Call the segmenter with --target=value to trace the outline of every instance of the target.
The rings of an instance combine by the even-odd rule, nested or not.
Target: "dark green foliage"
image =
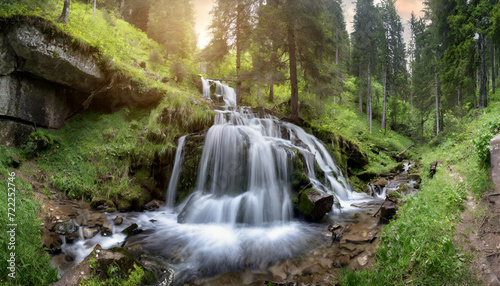
[[[478,154],[480,163],[484,167],[488,167],[490,163],[490,142],[493,137],[498,133],[500,126],[500,119],[494,119],[488,123],[484,123],[482,127],[479,131],[480,135],[473,139],[472,142]]]
[[[194,28],[195,23],[194,14],[194,7],[192,1],[177,0],[173,1],[157,0],[151,0],[149,4],[150,5],[147,29],[148,34],[151,38],[164,45],[165,49],[165,58],[169,60],[171,56],[175,56],[179,58],[186,59],[192,57],[196,47],[196,34]]]

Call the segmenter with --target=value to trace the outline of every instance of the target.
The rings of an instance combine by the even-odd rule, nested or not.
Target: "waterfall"
[[[209,81],[205,79],[202,76],[201,78],[203,90],[203,97],[208,98],[210,98],[210,85]]]
[[[208,130],[200,162],[196,188],[180,207],[178,221],[184,223],[213,223],[258,225],[265,225],[271,223],[285,223],[293,219],[293,206],[290,196],[291,189],[290,180],[293,158],[298,151],[303,154],[307,165],[307,174],[314,187],[325,194],[333,194],[342,207],[349,207],[352,199],[358,196],[351,188],[349,184],[321,141],[294,124],[281,121],[277,118],[267,114],[262,118],[257,117],[249,107],[240,107],[232,111],[218,111],[214,120],[215,124]],[[169,187],[168,196],[170,206],[175,194],[175,187]],[[180,171],[172,174],[171,185],[177,184]],[[174,170],[180,165],[177,159],[182,160],[178,148]],[[323,174],[320,178],[316,177],[318,165]]]
[[[204,97],[210,97],[210,85],[215,83],[215,92],[221,98],[222,108],[215,115],[214,124],[207,132],[193,192],[184,200],[173,207],[187,150],[189,135],[179,138],[174,165],[167,192],[166,207],[169,211],[161,210],[123,214],[123,223],[115,228],[110,236],[99,235],[87,240],[81,239],[72,244],[62,246],[63,251],[73,255],[76,263],[82,261],[98,242],[104,249],[124,244],[137,252],[160,257],[171,266],[175,274],[174,285],[182,285],[186,282],[202,277],[208,277],[227,272],[236,272],[246,268],[269,271],[269,267],[278,261],[298,256],[323,243],[324,224],[310,224],[294,219],[294,203],[290,197],[298,192],[292,189],[291,178],[295,167],[300,164],[313,187],[323,194],[335,196],[334,210],[339,204],[342,210],[356,209],[352,204],[358,200],[367,201],[368,195],[354,193],[322,142],[296,125],[282,121],[270,115],[259,116],[248,107],[236,107],[234,90],[215,81],[203,79]],[[143,232],[128,238],[122,231],[135,222]],[[108,214],[108,220],[114,219],[117,214]],[[322,222],[330,223],[331,217]]]
[[[169,183],[167,191],[167,195],[166,206],[170,208],[173,207],[175,199],[177,192],[177,188],[181,171],[183,160],[183,154],[184,156],[183,150],[185,142],[186,135],[179,138],[178,142],[178,146],[176,152],[174,165]]]
[[[210,86],[212,83],[215,84],[215,91],[214,95],[217,100],[222,99],[226,107],[236,107],[236,94],[233,88],[232,88],[227,85],[221,83],[220,81],[208,79],[201,78],[203,89],[203,97],[210,98]]]

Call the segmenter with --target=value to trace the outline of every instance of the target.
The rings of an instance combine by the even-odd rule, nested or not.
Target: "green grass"
[[[15,176],[13,182],[8,180],[10,173],[17,171],[6,166],[2,160],[0,167],[0,189],[3,193],[0,197],[0,216],[2,220],[0,227],[0,258],[2,262],[0,270],[0,285],[48,285],[58,280],[58,273],[57,269],[51,267],[49,254],[45,250],[42,245],[40,232],[43,224],[36,215],[40,208],[39,203],[34,200],[30,184]],[[15,214],[15,239],[15,249],[8,249],[9,236],[7,232],[11,227],[7,225],[8,212]],[[8,205],[8,192],[9,182],[16,186],[15,199],[15,212],[7,209]],[[13,279],[8,276],[11,272],[7,269],[7,261],[10,257],[11,252],[15,253],[16,266],[15,279]],[[6,148],[1,145],[2,151]],[[12,150],[7,151],[11,154]]]
[[[67,25],[53,22],[61,13],[64,1],[49,0],[45,1],[24,0],[18,1],[6,1],[0,3],[0,18],[20,17],[35,18],[39,17],[47,20],[45,28],[51,30],[53,35],[58,34],[68,36],[71,45],[90,52],[89,56],[96,56],[103,67],[110,71],[117,72],[132,80],[142,93],[154,89],[167,93],[170,85],[193,91],[195,82],[199,81],[197,66],[195,62],[189,59],[179,59],[171,55],[167,61],[164,57],[164,47],[148,37],[145,33],[123,20],[115,10],[97,9],[94,17],[92,6],[78,1],[72,1]],[[160,79],[176,77],[177,83],[172,84],[164,83]],[[146,65],[145,69],[140,65]]]
[[[325,98],[321,100],[312,98],[309,102],[320,102],[322,106],[311,108],[313,110],[322,110],[317,116],[310,119],[316,124],[324,127],[332,132],[340,135],[359,146],[360,150],[368,155],[369,159],[369,164],[365,170],[359,170],[359,172],[368,172],[374,174],[390,173],[398,164],[394,157],[414,143],[409,138],[399,134],[389,129],[384,132],[381,128],[381,123],[374,118],[372,122],[372,131],[370,131],[365,114],[361,115],[358,113],[357,96],[358,91],[353,76],[347,79],[341,103],[339,96]],[[381,87],[378,83],[373,82],[374,90]],[[376,113],[375,102],[374,104],[374,114]]]
[[[467,194],[472,194],[477,200],[481,199],[485,192],[493,186],[489,176],[489,167],[485,162],[483,143],[478,145],[478,140],[488,141],[498,131],[498,114],[500,114],[500,91],[490,97],[489,107],[483,111],[473,110],[466,116],[458,121],[458,132],[444,134],[423,146],[416,152],[422,156],[423,167],[421,174],[423,179],[420,192],[411,197],[398,211],[398,218],[383,228],[380,245],[377,251],[377,261],[372,269],[356,272],[345,269],[341,285],[480,285],[471,266],[467,262],[473,260],[469,255],[465,255],[460,245],[456,245],[453,239],[454,227],[459,221],[461,212],[464,208],[462,204]],[[432,161],[439,161],[437,173],[433,179],[428,178],[429,166]]]

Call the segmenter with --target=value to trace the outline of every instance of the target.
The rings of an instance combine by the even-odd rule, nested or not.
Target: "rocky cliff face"
[[[145,90],[136,83],[118,72],[111,72],[102,68],[98,59],[94,56],[97,50],[83,47],[68,36],[58,32],[51,22],[35,18],[0,20],[0,145],[21,145],[36,127],[53,128],[60,128],[67,118],[84,108],[83,103],[90,98],[91,107],[114,112],[124,106],[135,107],[148,107],[155,106],[163,96],[159,90]]]
[[[90,93],[106,82],[106,75],[101,69],[96,59],[72,47],[67,39],[52,36],[43,25],[11,20],[0,24],[0,144],[15,145],[21,144],[35,127],[58,128],[62,126],[67,118],[81,109],[82,103]]]

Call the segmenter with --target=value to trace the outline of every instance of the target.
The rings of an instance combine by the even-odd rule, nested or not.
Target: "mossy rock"
[[[132,271],[138,266],[141,266],[141,263],[135,259],[133,255],[127,250],[123,248],[116,247],[106,250],[97,245],[89,256],[91,260],[91,269],[93,265],[93,272],[97,275],[103,280],[119,277],[120,278],[127,278]],[[111,273],[108,269],[111,267],[114,267],[115,271]],[[96,261],[93,264],[92,261]]]
[[[176,202],[180,202],[186,198],[195,190],[198,176],[199,166],[201,159],[203,151],[205,136],[204,134],[198,134],[186,137],[184,149],[184,160],[179,178],[179,182],[177,190],[177,195]]]
[[[308,122],[305,122],[300,126],[323,142],[331,155],[340,168],[344,169],[344,173],[348,171],[344,168],[364,168],[368,163],[368,157],[365,153],[361,151],[357,145],[341,136],[332,132],[326,128],[312,124]]]
[[[114,202],[106,198],[100,197],[93,197],[91,202],[90,204],[92,208],[96,209],[101,208],[105,209],[110,208],[116,208]]]
[[[333,195],[323,193],[318,190],[314,188],[310,188],[300,192],[299,196],[298,203],[295,207],[307,220],[314,221],[318,221],[322,219],[326,213],[330,212],[332,208],[334,200]]]
[[[292,160],[292,166],[291,183],[291,187],[292,193],[298,194],[302,190],[311,184],[309,177],[306,174],[306,166],[305,159],[302,153],[296,150]]]
[[[115,200],[117,205],[117,209],[120,211],[127,211],[134,210],[141,211],[144,205],[151,200],[151,194],[146,190],[137,186],[130,188],[127,192],[119,194],[117,199]]]

